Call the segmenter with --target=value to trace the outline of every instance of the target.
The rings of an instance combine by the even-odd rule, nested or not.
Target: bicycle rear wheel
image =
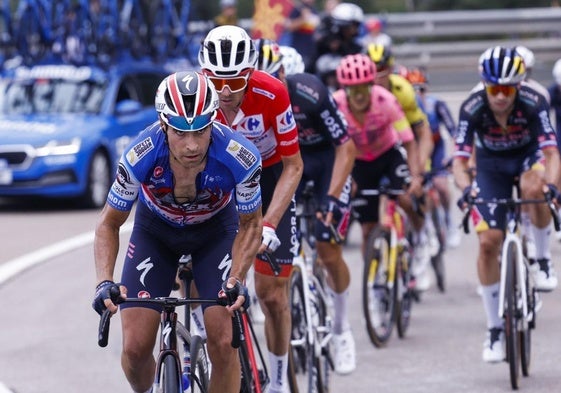
[[[518,327],[519,319],[521,312],[518,308],[519,287],[517,283],[517,274],[516,270],[517,258],[517,251],[515,243],[512,242],[508,244],[507,255],[507,260],[502,262],[507,264],[506,269],[505,296],[505,328],[506,350],[507,359],[509,364],[510,378],[512,389],[518,389],[519,384],[520,364],[521,364],[520,357],[520,336]]]
[[[198,335],[191,336],[185,327],[179,322],[177,326],[178,346],[178,350],[189,351],[190,359],[190,380],[191,392],[195,393],[196,392],[205,393],[208,391],[210,376],[210,363],[204,344],[204,340]],[[185,353],[183,353],[183,358],[185,358]]]
[[[363,276],[363,311],[366,322],[367,331],[371,341],[376,347],[382,347],[386,345],[391,335],[394,326],[395,300],[395,292],[397,289],[395,285],[395,280],[391,280],[390,267],[390,254],[389,231],[380,227],[376,227],[368,237],[366,246]]]

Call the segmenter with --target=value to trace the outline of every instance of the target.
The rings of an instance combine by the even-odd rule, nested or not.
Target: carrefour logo
[[[292,130],[296,127],[294,116],[291,107],[288,107],[284,112],[277,116],[277,123],[278,133],[281,134],[286,133]]]
[[[262,115],[256,115],[252,116],[245,117],[240,123],[237,129],[249,137],[253,137],[261,135],[264,131],[264,124],[263,120]]]

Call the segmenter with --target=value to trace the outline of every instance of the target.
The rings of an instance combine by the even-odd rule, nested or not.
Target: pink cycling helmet
[[[376,75],[376,69],[375,65],[367,55],[363,54],[356,54],[352,55],[348,55],[343,58],[336,70],[337,80],[340,86],[349,86],[370,83],[374,82]]]

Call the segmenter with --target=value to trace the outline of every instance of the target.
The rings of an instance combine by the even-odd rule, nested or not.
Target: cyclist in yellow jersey
[[[409,193],[418,197],[423,197],[422,180],[422,175],[432,154],[433,146],[432,133],[426,115],[418,105],[414,88],[404,77],[393,73],[394,58],[389,47],[379,44],[371,44],[367,46],[366,51],[371,60],[376,64],[377,74],[375,83],[387,89],[397,98],[415,135],[417,148],[411,150],[418,157],[411,157],[413,162],[417,162],[417,167],[411,167],[411,173],[413,177]],[[424,273],[428,273],[427,268],[430,262],[430,252],[426,232],[423,228],[425,219],[418,215],[412,221],[415,230],[414,237],[415,252],[414,273],[418,279],[422,276],[423,280],[417,280],[417,288],[421,290],[428,289],[430,277]]]

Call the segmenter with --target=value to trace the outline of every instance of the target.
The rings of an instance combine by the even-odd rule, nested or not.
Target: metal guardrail
[[[402,13],[391,13],[380,15],[386,19],[386,31],[394,40],[393,51],[399,62],[405,65],[424,65],[431,68],[473,68],[482,52],[489,47],[497,45],[523,45],[534,51],[537,61],[549,66],[561,56],[561,8],[535,8],[492,10],[446,11]],[[213,26],[211,21],[190,22],[189,30],[190,34],[200,34],[209,30]],[[252,19],[241,19],[240,26],[248,30],[252,28]]]

